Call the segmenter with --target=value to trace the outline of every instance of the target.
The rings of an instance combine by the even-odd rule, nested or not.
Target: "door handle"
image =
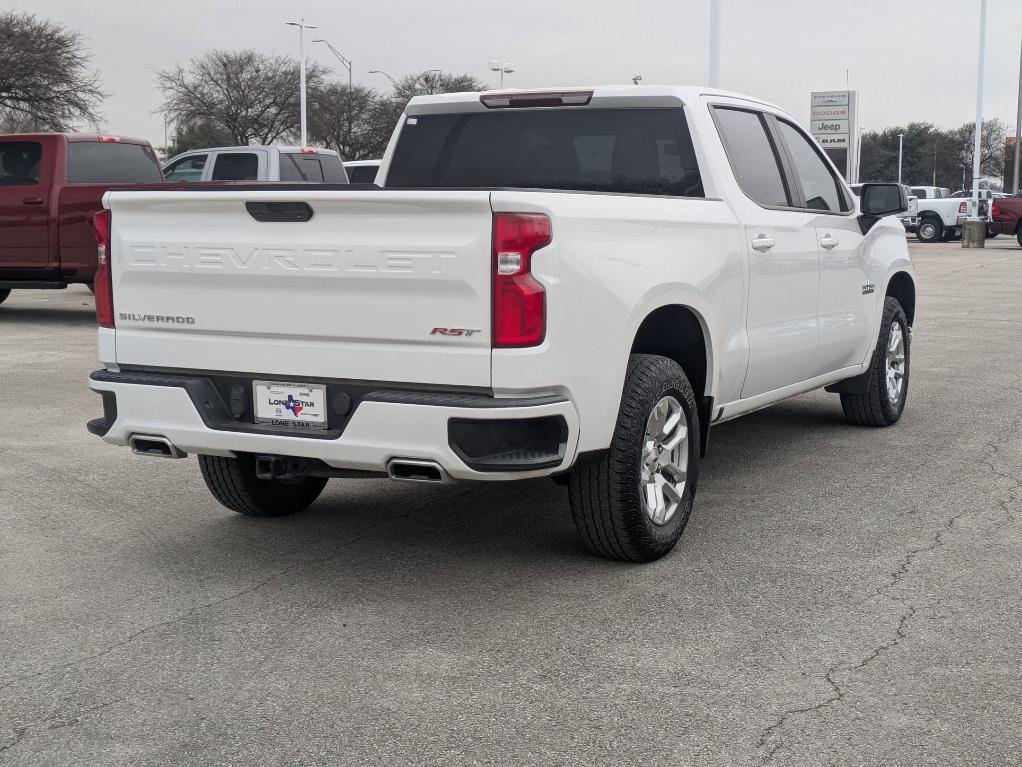
[[[820,245],[825,249],[830,250],[834,248],[839,244],[839,240],[833,237],[828,233],[824,237],[820,239]]]
[[[765,252],[773,248],[775,244],[774,240],[772,238],[768,238],[761,234],[752,240],[751,243],[753,249],[759,252]]]
[[[22,200],[23,204],[30,205],[38,205],[43,203],[44,199],[41,197],[27,197]]]

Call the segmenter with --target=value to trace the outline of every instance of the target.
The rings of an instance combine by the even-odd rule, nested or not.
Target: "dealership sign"
[[[826,150],[845,150],[843,159],[840,154],[833,156],[840,169],[843,160],[846,178],[852,180],[856,164],[856,111],[857,91],[843,91],[811,92],[810,131],[816,141]]]

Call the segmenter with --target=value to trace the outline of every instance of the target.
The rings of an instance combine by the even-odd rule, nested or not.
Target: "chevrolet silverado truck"
[[[151,146],[145,141],[113,136],[49,134],[0,134],[0,303],[7,299],[12,289],[62,289],[73,283],[92,284],[97,264],[97,253],[91,222],[93,214],[102,208],[102,198],[106,191],[119,185],[162,182],[160,168]]]
[[[312,504],[330,478],[385,477],[403,481],[514,480],[551,475],[565,485],[581,540],[597,555],[633,561],[653,561],[673,548],[689,519],[710,427],[815,388],[834,391],[852,424],[880,427],[896,423],[906,405],[916,281],[898,214],[906,210],[906,192],[897,184],[864,185],[858,201],[807,132],[787,112],[757,99],[703,88],[631,86],[422,96],[410,101],[382,161],[376,187],[269,185],[110,192],[96,224],[101,264],[96,293],[101,368],[90,376],[105,413],[88,424],[90,432],[142,455],[173,458],[194,454],[211,495],[230,510],[259,517],[292,514]]]

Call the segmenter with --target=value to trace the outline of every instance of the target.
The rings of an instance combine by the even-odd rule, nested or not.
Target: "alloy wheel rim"
[[[921,233],[924,238],[930,238],[935,236],[936,229],[934,225],[930,224],[924,224],[921,228]]]
[[[903,391],[906,368],[905,339],[904,332],[899,321],[893,321],[888,340],[886,356],[886,383],[889,400],[892,405],[897,405]]]
[[[649,519],[656,525],[661,526],[667,524],[680,508],[686,487],[689,455],[689,434],[685,412],[679,400],[670,395],[661,398],[653,408],[647,420],[643,441],[640,468],[639,493],[643,509]]]

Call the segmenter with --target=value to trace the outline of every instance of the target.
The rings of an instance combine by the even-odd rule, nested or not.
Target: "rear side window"
[[[351,184],[371,184],[375,183],[378,170],[378,166],[354,166],[347,169]]]
[[[72,183],[113,184],[120,183],[158,183],[163,180],[158,161],[152,149],[146,145],[113,142],[73,141],[68,143],[68,180]]]
[[[40,142],[11,141],[0,142],[0,186],[31,185],[39,183],[42,152]]]
[[[325,154],[321,155],[282,153],[280,157],[280,180],[285,181],[342,184],[347,183],[347,177],[339,158],[334,155]]]
[[[807,137],[791,124],[783,120],[777,120],[776,124],[782,139],[788,149],[794,168],[796,180],[800,184],[805,205],[808,209],[832,212],[846,212],[851,209],[841,189],[840,183],[815,146]]]
[[[258,156],[254,153],[245,153],[239,152],[218,154],[213,167],[212,180],[258,180]]]
[[[911,189],[915,195],[919,199],[927,199],[928,197],[926,188],[915,187]]]
[[[789,207],[791,203],[782,175],[779,158],[772,141],[768,135],[764,119],[759,113],[742,110],[716,107],[714,111],[714,116],[721,134],[732,169],[741,188],[746,195],[760,205],[778,207]]]
[[[164,176],[167,181],[184,182],[200,182],[208,157],[207,153],[183,158],[173,163],[165,169]]]
[[[423,115],[405,118],[387,179],[387,186],[405,187],[536,188],[702,197],[703,187],[683,108],[627,109],[568,108],[511,110],[466,114]]]

